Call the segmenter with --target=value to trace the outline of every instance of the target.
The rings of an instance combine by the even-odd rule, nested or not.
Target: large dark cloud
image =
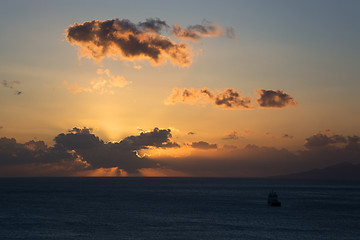
[[[171,27],[164,21],[157,18],[151,19],[136,24],[126,19],[114,19],[102,21],[96,20],[80,23],[69,26],[66,30],[67,41],[73,45],[78,45],[81,49],[81,55],[98,60],[98,61],[105,57],[112,57],[130,60],[143,58],[148,59],[154,64],[158,64],[169,59],[174,65],[185,66],[191,64],[192,53],[189,47],[186,43],[177,43],[162,34],[169,32],[178,38],[185,39],[199,40],[202,37],[221,36],[221,30],[219,26],[212,22],[205,21],[200,25],[189,26],[187,29],[182,29],[178,24]]]
[[[293,98],[288,94],[280,90],[268,90],[260,89],[256,91],[259,95],[259,99],[258,97],[257,101],[260,107],[267,108],[282,108],[290,105],[294,106],[297,105],[297,104]]]
[[[143,132],[136,136],[130,136],[125,138],[121,141],[116,143],[105,143],[92,133],[90,129],[86,128],[82,129],[74,128],[66,134],[60,134],[55,137],[55,148],[69,150],[73,150],[92,166],[96,168],[107,168],[118,167],[128,172],[132,173],[136,172],[140,168],[154,167],[155,163],[148,159],[139,157],[137,150],[146,149],[150,147],[161,148],[169,148],[180,147],[177,143],[170,141],[171,136],[171,131],[168,129],[160,129],[156,128],[152,131],[148,132]]]
[[[145,58],[150,60],[156,64],[168,59],[175,65],[185,66],[191,64],[191,53],[188,46],[182,43],[178,44],[168,38],[158,34],[167,23],[157,19],[149,19],[145,22],[135,24],[126,19],[114,19],[105,21],[95,20],[81,24],[77,23],[68,27],[66,32],[67,40],[73,45],[77,45],[81,47],[81,55],[100,60],[105,57],[113,56],[131,60]]]
[[[29,141],[24,144],[18,143],[12,138],[0,138],[0,165],[14,168],[14,166],[18,166],[17,172],[20,168],[43,169],[43,173],[36,171],[36,175],[47,175],[51,172],[56,175],[64,175],[68,176],[75,175],[77,172],[101,169],[110,169],[112,168],[121,169],[129,173],[137,173],[138,169],[156,167],[156,162],[144,157],[140,157],[137,150],[151,148],[175,148],[180,146],[176,143],[171,141],[171,131],[168,129],[160,129],[156,128],[148,132],[144,132],[137,136],[129,136],[119,142],[113,143],[105,143],[94,134],[90,128],[74,128],[66,133],[61,133],[54,138],[55,143],[54,147],[47,147],[43,141]],[[0,175],[8,174],[0,171]]]
[[[206,88],[200,89],[180,89],[174,88],[171,94],[165,101],[166,104],[174,104],[178,103],[191,104],[202,104],[206,103],[211,102],[216,106],[221,107],[227,109],[251,109],[251,97],[242,97],[241,92],[230,88],[225,90],[221,92],[216,93]]]
[[[4,137],[0,139],[0,166],[13,165],[25,164],[34,163],[53,163],[73,161],[75,160],[74,156],[68,152],[59,150],[55,148],[48,148],[43,141],[30,141],[23,144],[19,143],[13,138],[8,138]]]

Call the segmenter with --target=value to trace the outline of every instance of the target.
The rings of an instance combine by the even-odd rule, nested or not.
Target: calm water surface
[[[165,178],[0,178],[0,239],[97,239],[101,240],[114,239],[182,239],[186,240],[195,239],[269,239],[302,239],[334,239],[360,240],[360,183],[339,182],[248,179]],[[267,207],[267,193],[272,189],[276,190],[282,203],[282,208]]]

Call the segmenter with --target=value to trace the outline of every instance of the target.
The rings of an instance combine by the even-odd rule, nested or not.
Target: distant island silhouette
[[[321,169],[315,169],[308,171],[284,175],[270,177],[276,179],[302,179],[307,180],[305,179],[312,180],[360,180],[360,164],[354,164],[347,162],[344,162],[337,164]]]

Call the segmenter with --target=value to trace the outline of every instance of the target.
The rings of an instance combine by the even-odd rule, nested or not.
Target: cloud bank
[[[135,176],[199,176],[234,177],[260,177],[276,175],[280,175],[309,170],[315,168],[321,168],[343,162],[360,163],[360,137],[356,135],[346,136],[340,134],[318,133],[305,139],[303,150],[293,152],[286,149],[280,149],[249,144],[242,148],[231,145],[225,145],[221,147],[217,144],[204,141],[194,141],[189,144],[179,144],[172,141],[171,130],[155,128],[153,130],[126,137],[120,141],[112,143],[106,143],[96,136],[90,128],[74,128],[67,132],[59,134],[54,139],[55,143],[54,147],[49,147],[42,141],[29,141],[23,144],[12,138],[0,137],[0,176]],[[140,156],[141,151],[166,151],[181,150],[182,148],[192,150],[191,154],[177,157],[166,155],[154,157],[150,155]]]

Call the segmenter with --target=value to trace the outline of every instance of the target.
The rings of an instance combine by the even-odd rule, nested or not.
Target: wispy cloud
[[[90,81],[90,87],[86,87],[80,86],[76,83],[72,84],[67,83],[69,82],[64,81],[64,85],[68,86],[68,90],[75,94],[83,92],[93,93],[94,92],[101,94],[107,94],[105,93],[114,94],[114,88],[121,88],[129,84],[130,84],[130,82],[125,80],[126,79],[122,76],[116,76],[111,74],[109,69],[98,69],[96,73],[97,73],[98,77],[97,78]]]
[[[3,87],[8,88],[13,90],[15,96],[16,95],[21,95],[22,93],[23,92],[19,90],[14,88],[15,85],[20,84],[20,81],[14,80],[10,81],[6,80],[3,80],[0,82]]]

